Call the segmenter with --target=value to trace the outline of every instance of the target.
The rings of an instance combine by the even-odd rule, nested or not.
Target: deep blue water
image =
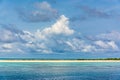
[[[89,63],[87,62],[83,63],[77,62],[79,63],[70,63],[72,62],[66,63],[51,63],[53,62],[45,63],[14,63],[2,63],[1,61],[0,66],[0,80],[120,80],[120,63],[118,62],[102,62],[97,63],[95,62]]]

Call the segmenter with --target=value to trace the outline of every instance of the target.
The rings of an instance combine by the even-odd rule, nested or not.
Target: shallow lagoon
[[[22,62],[17,62],[11,63],[13,62],[6,63],[2,63],[1,61],[0,66],[0,80],[120,80],[120,62],[65,62],[61,63],[51,62],[42,63],[38,62],[33,63],[31,62],[26,62],[20,63]]]

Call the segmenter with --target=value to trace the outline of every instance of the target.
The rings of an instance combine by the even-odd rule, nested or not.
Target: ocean
[[[0,62],[0,80],[120,80],[120,62],[65,62],[61,63],[51,62],[42,63],[38,62],[33,63],[31,62],[22,62],[24,63],[17,62],[11,63],[13,62],[5,62],[7,63]]]

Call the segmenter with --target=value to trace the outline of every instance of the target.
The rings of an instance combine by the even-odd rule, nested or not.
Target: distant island
[[[120,62],[120,58],[106,58],[92,59],[47,59],[33,58],[0,58],[0,62],[57,62],[55,63],[60,62]]]
[[[82,60],[89,60],[87,61],[92,60],[120,60],[120,58],[97,58],[93,59],[95,58],[91,59],[86,59],[82,58],[78,59],[51,59],[39,58],[0,58],[0,61],[5,60],[44,60],[42,61],[48,60],[46,61],[53,60],[72,60],[70,61],[75,60],[73,61],[78,60],[78,61],[80,60],[84,61]]]

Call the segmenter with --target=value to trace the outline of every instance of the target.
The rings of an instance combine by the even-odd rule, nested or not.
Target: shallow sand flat
[[[120,60],[0,60],[0,62],[120,62]]]

